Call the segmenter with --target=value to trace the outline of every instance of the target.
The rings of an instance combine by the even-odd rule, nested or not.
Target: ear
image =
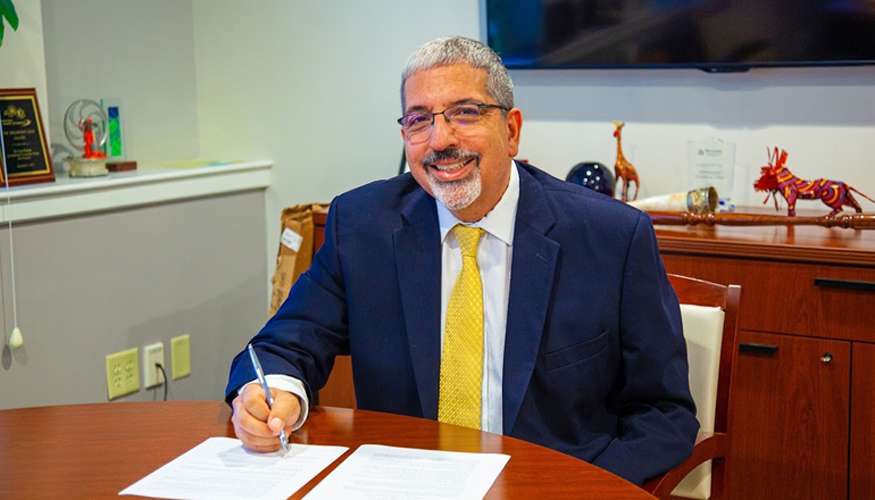
[[[521,111],[517,108],[513,108],[507,112],[507,116],[506,120],[507,124],[509,157],[512,158],[518,154],[522,123],[523,120]]]

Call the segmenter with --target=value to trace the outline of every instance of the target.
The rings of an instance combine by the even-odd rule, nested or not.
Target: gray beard
[[[438,201],[451,211],[456,211],[464,209],[471,205],[481,195],[482,185],[480,175],[479,164],[476,171],[467,177],[458,181],[448,182],[443,182],[434,178],[432,175],[427,175],[427,180],[434,196]]]

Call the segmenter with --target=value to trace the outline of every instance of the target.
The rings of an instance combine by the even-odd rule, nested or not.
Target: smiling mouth
[[[475,155],[462,161],[450,164],[441,164],[429,163],[425,165],[437,179],[443,182],[453,182],[465,177],[470,169],[468,167],[478,159]]]
[[[468,165],[472,161],[476,159],[475,157],[471,157],[467,159],[456,163],[443,165],[430,163],[429,162],[428,166],[441,171],[453,171],[464,167]]]

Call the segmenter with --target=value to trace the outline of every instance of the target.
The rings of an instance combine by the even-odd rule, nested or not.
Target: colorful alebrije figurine
[[[855,192],[874,203],[875,201],[856,189],[843,182],[819,178],[810,181],[801,179],[792,174],[785,165],[789,153],[776,147],[773,154],[769,154],[769,164],[761,168],[762,174],[754,184],[755,191],[768,191],[769,193],[763,203],[767,202],[771,195],[774,199],[776,210],[778,209],[777,192],[781,194],[788,204],[788,216],[795,216],[795,205],[797,199],[819,199],[833,210],[828,215],[833,216],[842,210],[843,206],[853,207],[857,213],[863,212],[860,206],[852,195],[851,191]]]
[[[613,121],[616,128],[613,135],[617,140],[617,158],[614,166],[615,170],[615,189],[620,191],[622,201],[628,201],[627,196],[627,190],[629,183],[634,181],[635,185],[635,193],[631,200],[636,200],[639,188],[639,180],[637,172],[635,168],[624,156],[622,151],[621,136],[621,130],[625,124],[624,122]],[[621,179],[623,182],[622,190],[618,190]]]

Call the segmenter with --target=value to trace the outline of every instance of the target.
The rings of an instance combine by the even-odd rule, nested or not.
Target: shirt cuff
[[[269,387],[272,388],[289,392],[298,397],[301,409],[299,417],[292,427],[293,432],[297,430],[304,424],[309,413],[309,402],[304,385],[299,379],[287,375],[275,374],[267,374],[265,379]],[[249,382],[259,384],[258,380],[256,379]],[[242,389],[247,383],[238,390],[238,394]]]

